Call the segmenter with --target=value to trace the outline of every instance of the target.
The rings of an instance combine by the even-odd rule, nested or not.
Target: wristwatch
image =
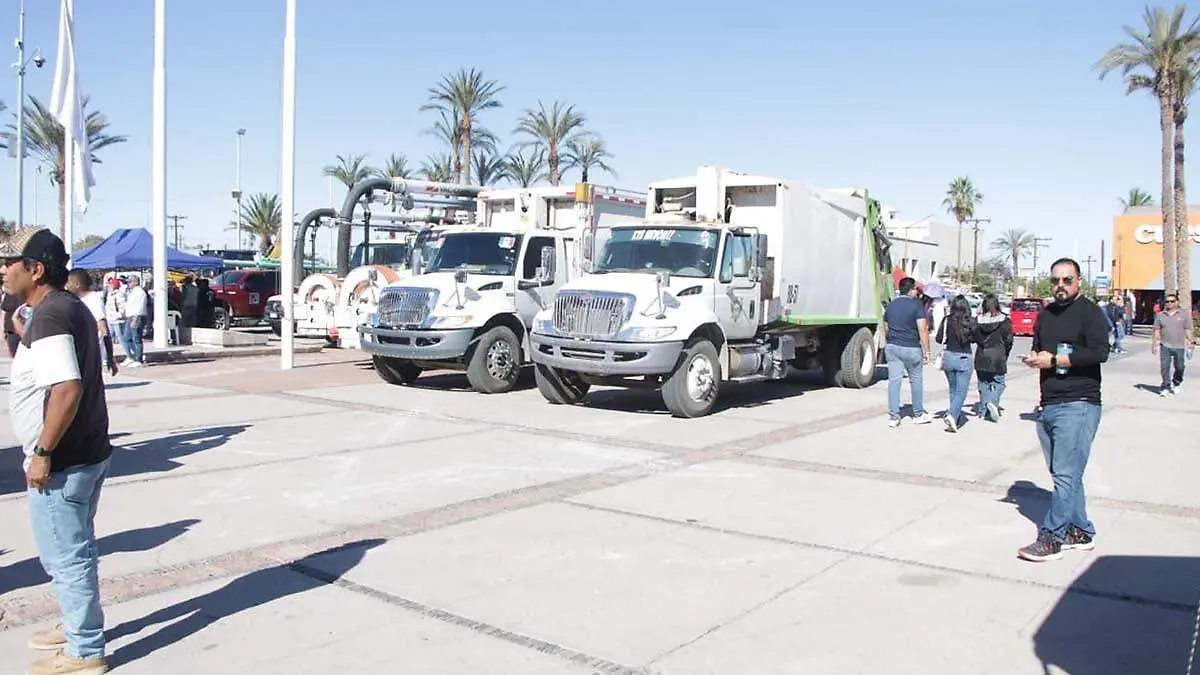
[[[1057,354],[1052,354],[1051,359],[1051,366],[1052,368],[1056,368],[1058,364],[1057,361]]]
[[[39,457],[49,457],[52,452],[40,446],[36,446],[33,451],[33,455]]]

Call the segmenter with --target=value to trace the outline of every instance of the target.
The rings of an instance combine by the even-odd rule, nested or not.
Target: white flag
[[[73,0],[61,0],[57,59],[50,108],[51,113],[64,129],[65,152],[73,152],[75,199],[78,210],[85,213],[90,199],[90,189],[95,183],[93,174],[76,64],[73,25]]]

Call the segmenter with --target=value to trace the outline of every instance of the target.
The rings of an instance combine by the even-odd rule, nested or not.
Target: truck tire
[[[577,373],[569,371],[559,370],[543,364],[535,364],[535,377],[538,390],[549,403],[560,405],[577,405],[583,401],[590,387]]]
[[[839,373],[840,387],[861,389],[869,386],[874,382],[877,359],[876,347],[872,331],[866,327],[861,327],[851,335],[845,344],[840,355]]]
[[[373,355],[372,361],[377,374],[387,383],[395,385],[409,385],[420,375],[420,368],[411,362],[402,359]]]
[[[693,418],[708,415],[716,404],[722,378],[721,367],[716,348],[710,341],[700,338],[689,342],[685,347],[683,355],[674,371],[666,379],[661,388],[662,397],[666,406],[673,416],[681,418]]]
[[[232,314],[227,307],[216,307],[213,311],[213,327],[219,330],[229,330],[232,326]]]
[[[493,327],[482,335],[468,352],[466,373],[471,386],[476,392],[492,394],[510,392],[515,387],[520,375],[522,362],[520,342],[515,334],[510,328],[501,325]]]

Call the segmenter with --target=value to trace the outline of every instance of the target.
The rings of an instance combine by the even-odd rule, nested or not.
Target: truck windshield
[[[361,242],[357,245],[351,258],[350,267],[354,268],[364,265],[382,265],[395,268],[406,267],[409,263],[411,247],[406,241],[398,240],[394,241],[374,242],[370,243],[370,262],[364,262],[364,246]]]
[[[426,272],[451,272],[461,268],[476,274],[508,276],[513,274],[521,241],[521,235],[471,232],[448,233],[438,241],[430,241],[431,245],[436,247],[432,253]]]
[[[668,271],[673,275],[685,277],[707,278],[712,276],[716,257],[718,236],[710,230],[687,228],[618,228],[612,230],[596,268],[596,272],[647,272]]]

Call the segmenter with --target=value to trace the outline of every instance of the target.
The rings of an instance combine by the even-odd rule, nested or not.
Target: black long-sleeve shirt
[[[1058,375],[1053,368],[1040,371],[1041,405],[1078,401],[1086,401],[1099,405],[1101,401],[1101,364],[1107,361],[1109,354],[1108,325],[1102,310],[1091,300],[1080,296],[1068,304],[1053,303],[1043,308],[1039,314],[1033,340],[1033,351],[1056,353],[1058,343],[1068,343],[1073,348],[1069,357],[1071,365],[1066,374]]]

